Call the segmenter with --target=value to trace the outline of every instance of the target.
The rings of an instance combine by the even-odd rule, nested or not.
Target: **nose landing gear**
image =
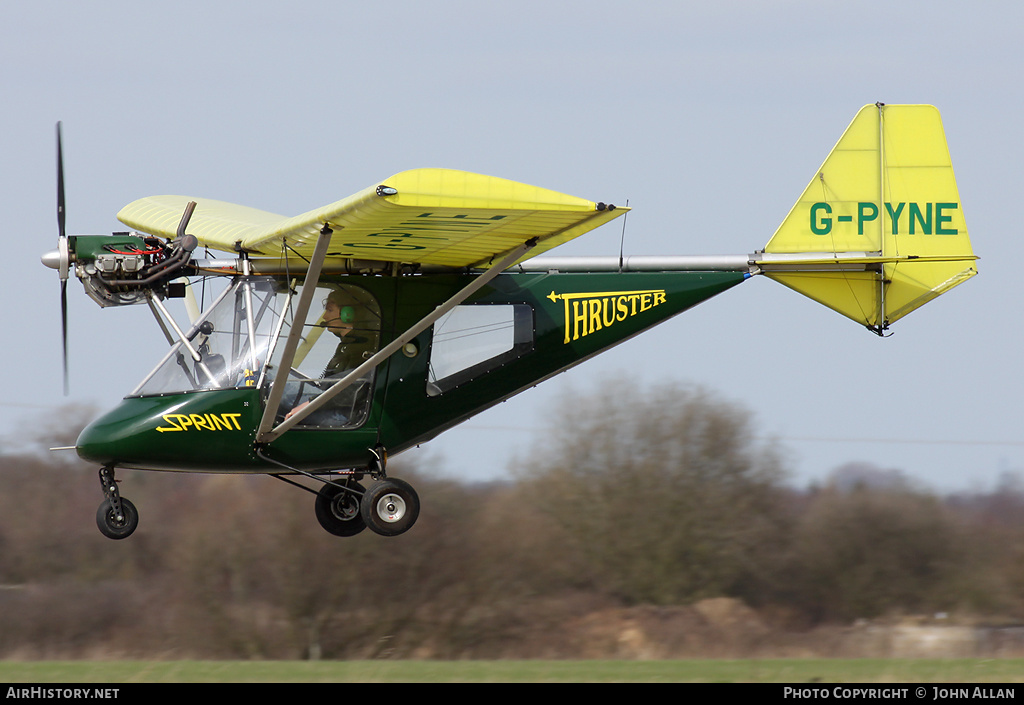
[[[120,496],[114,476],[113,467],[102,467],[98,473],[105,497],[97,511],[97,525],[101,533],[109,538],[117,540],[126,538],[134,532],[138,525],[139,515],[134,505],[127,499]]]

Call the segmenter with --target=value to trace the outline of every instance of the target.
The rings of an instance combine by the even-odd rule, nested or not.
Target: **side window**
[[[434,323],[427,382],[427,396],[438,396],[524,355],[533,350],[534,338],[533,312],[530,306],[523,304],[479,304],[458,306]]]

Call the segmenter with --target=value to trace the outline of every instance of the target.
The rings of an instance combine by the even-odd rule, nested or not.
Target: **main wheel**
[[[323,528],[331,534],[343,537],[353,536],[367,528],[360,511],[361,498],[365,490],[358,482],[348,482],[345,487],[334,484],[326,483],[317,495],[315,506],[316,517]]]
[[[366,524],[373,532],[386,536],[395,536],[403,533],[412,527],[418,517],[420,505],[417,493],[408,483],[395,479],[385,479],[375,484],[367,491],[362,500],[361,513]]]
[[[135,507],[128,499],[121,497],[120,502],[122,510],[121,516],[116,516],[111,501],[107,498],[101,503],[97,511],[97,524],[101,533],[111,539],[124,539],[131,535],[138,526],[139,516]]]

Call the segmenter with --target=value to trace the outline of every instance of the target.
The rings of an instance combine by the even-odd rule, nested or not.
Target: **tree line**
[[[313,515],[313,496],[268,477],[121,472],[143,519],[132,538],[114,542],[101,536],[93,523],[100,495],[96,469],[62,456],[27,453],[0,455],[0,657],[91,656],[210,658],[451,658],[550,657],[575,655],[570,625],[607,606],[678,606],[720,596],[742,601],[781,628],[796,629],[897,615],[946,613],[1010,621],[1024,618],[1024,490],[1012,477],[991,492],[943,497],[888,475],[883,483],[865,467],[851,481],[798,489],[787,483],[785,451],[759,439],[747,410],[699,388],[667,384],[624,401],[597,393],[570,400],[558,412],[560,434],[544,439],[497,484],[467,484],[443,478],[428,460],[415,467],[392,461],[391,474],[413,480],[423,502],[420,520],[406,535],[387,539],[368,532],[343,540],[322,530]],[[74,417],[54,426],[74,427]]]

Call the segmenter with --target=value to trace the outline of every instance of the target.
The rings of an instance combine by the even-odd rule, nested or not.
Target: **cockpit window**
[[[256,387],[266,392],[280,368],[280,359],[293,323],[292,310],[296,299],[284,285],[269,277],[239,277],[181,339],[174,343],[162,361],[134,391],[133,396],[161,395],[196,391]],[[350,285],[318,286],[296,356],[288,372],[289,377],[279,414],[283,415],[311,401],[368,359],[379,348],[381,324],[380,308],[375,298],[362,288]],[[303,421],[300,425],[333,428],[349,428],[363,424],[368,412],[374,374],[371,370]]]
[[[283,418],[290,412],[301,408],[340,381],[345,379],[371,357],[380,348],[381,318],[379,304],[368,291],[353,285],[337,285],[318,288],[302,339],[294,360],[278,417]],[[349,428],[362,425],[369,411],[375,371],[371,370],[362,374],[349,386],[336,395],[325,405],[301,421],[298,425],[334,428]],[[323,311],[319,317],[315,316],[316,305]]]
[[[275,340],[275,328],[280,319],[285,297],[279,295],[273,280],[268,278],[241,278],[235,282],[193,326],[182,340],[176,341],[158,366],[139,386],[133,394],[141,396],[201,390],[251,387],[257,385],[262,367]]]

